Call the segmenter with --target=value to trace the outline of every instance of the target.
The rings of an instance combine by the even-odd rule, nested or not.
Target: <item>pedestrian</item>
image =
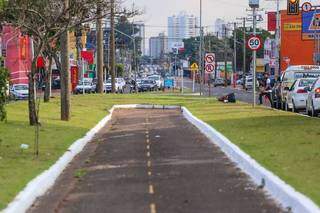
[[[271,80],[268,73],[265,73],[264,77],[259,83],[259,92],[260,90],[259,97],[259,104],[262,105],[263,103],[263,97],[266,97],[269,101],[272,107],[272,105],[273,105],[271,97],[272,89],[271,84]]]

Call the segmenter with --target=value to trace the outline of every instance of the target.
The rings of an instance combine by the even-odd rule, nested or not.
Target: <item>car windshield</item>
[[[151,80],[144,80],[143,79],[142,84],[152,84],[154,82]]]
[[[106,81],[107,84],[111,84],[111,79],[110,79]]]
[[[298,86],[301,87],[305,87],[310,86],[314,83],[316,79],[301,79]]]
[[[28,86],[26,85],[16,85],[14,86],[15,90],[28,90]]]

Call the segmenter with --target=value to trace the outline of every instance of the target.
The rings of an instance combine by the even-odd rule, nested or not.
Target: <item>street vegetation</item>
[[[109,113],[108,110],[115,104],[122,104],[143,103],[173,105],[182,105],[187,107],[192,113],[218,130],[258,162],[298,190],[313,199],[316,203],[320,205],[320,186],[319,182],[320,170],[320,144],[319,140],[320,132],[320,127],[316,118],[303,117],[290,112],[276,111],[262,107],[253,109],[251,105],[243,103],[231,104],[221,103],[211,98],[158,93],[154,94],[108,95],[97,94],[93,95],[71,96],[71,102],[73,108],[70,122],[60,121],[60,98],[52,99],[50,103],[42,103],[40,138],[39,148],[41,153],[36,160],[33,152],[34,146],[32,142],[34,138],[34,128],[29,125],[28,114],[28,103],[23,101],[7,104],[8,121],[0,124],[0,209],[4,208],[28,182],[47,169],[62,155],[75,140],[82,137],[100,120]],[[29,148],[21,150],[21,144],[27,144]]]

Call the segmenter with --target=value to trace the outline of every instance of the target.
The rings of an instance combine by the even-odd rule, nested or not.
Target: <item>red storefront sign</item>
[[[73,92],[76,87],[78,83],[78,67],[76,66],[71,66],[71,80],[72,90]]]
[[[268,31],[275,31],[276,29],[276,12],[268,12]]]

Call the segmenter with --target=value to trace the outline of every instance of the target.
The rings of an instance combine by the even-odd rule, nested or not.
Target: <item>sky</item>
[[[146,25],[146,40],[152,36],[157,36],[161,32],[167,32],[167,17],[177,14],[182,10],[194,15],[199,16],[200,7],[199,5],[200,0],[125,0],[126,7],[132,7],[133,3],[137,9],[138,8],[143,11],[143,15],[139,17],[135,17],[135,21],[143,21]],[[213,31],[214,22],[217,18],[221,18],[229,22],[235,22],[237,18],[247,16],[250,12],[246,11],[249,9],[248,4],[249,0],[203,0],[203,25],[208,26],[205,30]],[[260,0],[260,8],[264,10],[259,13],[263,15],[265,20],[260,25],[264,28],[266,25],[266,19],[265,15],[267,11],[275,11],[276,7],[276,0]],[[281,9],[286,9],[286,4],[287,0],[280,0],[281,4]],[[320,5],[320,0],[310,0],[314,4]],[[301,0],[302,4],[305,0]]]

